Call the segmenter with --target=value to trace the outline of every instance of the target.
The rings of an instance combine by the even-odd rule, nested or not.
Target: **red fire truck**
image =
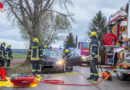
[[[89,54],[89,48],[90,40],[81,40],[78,44],[78,49],[80,49],[80,52],[82,56],[82,62],[85,63],[89,62],[90,61]]]
[[[108,24],[108,32],[103,38],[105,49],[106,49],[105,52],[106,56],[105,54],[106,59],[105,57],[105,64],[107,65],[111,65],[109,66],[115,67],[119,65],[119,67],[120,68],[116,69],[117,73],[117,77],[121,80],[128,80],[126,79],[130,78],[130,39],[129,41],[130,37],[130,2],[128,2],[125,6],[120,8],[120,10],[110,16]]]

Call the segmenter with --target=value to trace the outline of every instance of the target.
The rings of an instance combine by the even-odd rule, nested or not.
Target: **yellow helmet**
[[[90,35],[90,39],[92,36],[92,32]]]
[[[39,43],[39,39],[38,38],[34,38],[33,42]]]
[[[8,43],[7,48],[12,46],[9,44]]]
[[[69,49],[65,49],[65,53],[69,53]]]
[[[2,45],[6,45],[6,43],[4,41],[0,44]]]
[[[94,30],[90,35],[92,36],[96,36],[97,38],[97,34]]]

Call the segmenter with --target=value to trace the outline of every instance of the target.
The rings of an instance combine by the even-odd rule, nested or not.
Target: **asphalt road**
[[[102,83],[98,85],[94,86],[70,86],[56,85],[48,84],[40,82],[36,88],[6,88],[4,87],[0,88],[0,90],[130,90],[130,81],[122,81],[118,80],[115,76],[112,81],[105,81]],[[72,73],[58,74],[48,74],[44,76],[47,76],[42,79],[45,80],[56,80],[56,79],[60,80],[64,80],[66,84],[67,83],[83,84],[91,84],[91,82],[85,79],[90,75],[86,73],[90,72],[89,71],[89,68],[87,67],[74,67],[74,69]],[[103,79],[101,78],[99,78],[99,81]],[[79,74],[76,72],[80,72],[80,74]]]

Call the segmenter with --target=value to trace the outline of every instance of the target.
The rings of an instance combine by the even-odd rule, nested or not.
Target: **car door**
[[[81,57],[81,56],[78,50],[73,50],[75,51],[71,52],[69,56],[71,56],[66,59],[67,65],[68,66],[77,66],[81,65],[82,62]]]

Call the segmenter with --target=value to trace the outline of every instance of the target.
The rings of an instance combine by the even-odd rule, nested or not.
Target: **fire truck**
[[[118,66],[120,66],[116,69],[117,73],[117,78],[121,80],[128,80],[126,79],[130,78],[130,0],[125,6],[120,8],[121,9],[116,12],[117,13],[112,14],[109,18],[108,27],[108,31],[106,35],[105,34],[103,38],[105,50],[105,64],[110,66],[112,69],[112,67],[114,68]]]
[[[81,59],[82,57],[82,63],[85,64],[89,62],[90,61],[89,52],[89,45],[91,40],[87,39],[89,40],[80,40],[80,42],[78,42],[78,49],[80,49]]]

